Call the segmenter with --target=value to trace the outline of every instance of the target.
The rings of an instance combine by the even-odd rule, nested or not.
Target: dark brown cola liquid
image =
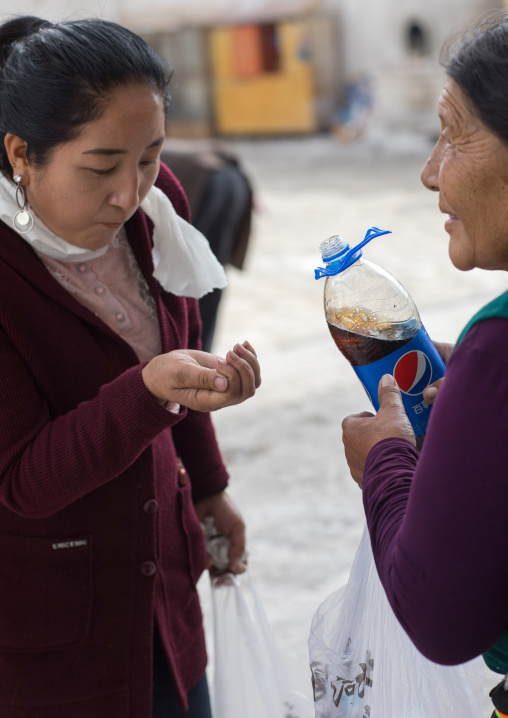
[[[388,355],[411,341],[412,337],[401,340],[389,340],[366,336],[344,330],[328,323],[328,327],[336,345],[341,352],[352,366],[363,366],[376,361]],[[424,440],[425,434],[416,437],[416,445],[418,450],[421,450]]]
[[[352,366],[363,366],[374,362],[390,354],[411,341],[412,337],[400,340],[390,340],[382,339],[370,336],[366,336],[345,330],[328,323],[328,327],[336,345],[341,352]]]

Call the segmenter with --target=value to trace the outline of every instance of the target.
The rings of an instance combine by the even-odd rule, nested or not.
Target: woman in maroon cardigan
[[[168,79],[158,58],[140,38],[111,22],[84,20],[55,25],[27,16],[0,26],[0,127],[4,141],[0,159],[0,545],[0,715],[4,718],[139,718],[182,715],[205,718],[211,715],[205,676],[206,654],[196,582],[208,562],[199,519],[212,514],[218,529],[231,539],[230,569],[240,571],[245,539],[243,520],[224,491],[228,479],[208,413],[251,397],[260,381],[258,361],[250,344],[236,345],[224,360],[201,352],[197,297],[223,282],[223,275],[201,236],[188,223],[188,205],[178,182],[158,160],[164,136]]]

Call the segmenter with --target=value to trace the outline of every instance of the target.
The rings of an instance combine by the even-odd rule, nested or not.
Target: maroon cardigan
[[[151,717],[153,624],[155,615],[183,706],[186,692],[205,671],[206,659],[202,619],[195,585],[207,562],[204,541],[192,502],[224,489],[228,481],[209,415],[184,409],[176,416],[164,410],[145,388],[141,376],[141,366],[132,348],[55,281],[29,245],[4,224],[0,222],[0,714],[1,718],[147,718]],[[127,236],[157,305],[163,353],[178,348],[199,346],[200,322],[196,300],[177,297],[163,291],[152,276],[151,223],[140,209],[126,225]],[[163,165],[156,184],[171,198],[177,211],[188,219],[188,207],[179,183]],[[191,485],[179,486],[176,456],[181,456],[191,478]]]

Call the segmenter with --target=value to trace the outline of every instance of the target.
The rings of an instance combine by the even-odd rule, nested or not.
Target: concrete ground
[[[481,305],[506,289],[506,274],[476,271],[462,273],[452,267],[447,255],[447,238],[435,196],[420,185],[419,174],[431,145],[423,139],[410,136],[387,137],[370,135],[355,143],[341,144],[328,136],[294,139],[229,142],[254,185],[257,207],[246,271],[228,270],[229,284],[222,304],[214,351],[222,355],[238,341],[249,339],[258,352],[264,381],[255,399],[213,415],[218,435],[232,477],[230,493],[241,508],[247,522],[251,573],[281,650],[307,665],[307,640],[312,617],[320,602],[346,582],[364,524],[360,491],[349,476],[342,449],[339,426],[344,415],[370,409],[366,397],[351,368],[335,348],[325,324],[322,306],[323,281],[314,281],[313,269],[321,263],[317,245],[331,234],[341,233],[351,244],[359,242],[371,225],[392,230],[393,234],[375,240],[365,249],[365,257],[384,266],[404,284],[415,300],[429,334],[436,340],[454,341],[465,323]],[[211,630],[207,578],[200,582],[207,632]],[[486,670],[485,685],[491,687],[499,679]],[[492,715],[486,700],[485,717]]]

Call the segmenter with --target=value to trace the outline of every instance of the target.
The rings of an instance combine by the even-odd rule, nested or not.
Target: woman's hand
[[[242,573],[246,570],[247,561],[245,556],[246,532],[244,521],[237,507],[226,492],[222,491],[196,503],[195,508],[201,523],[208,516],[213,517],[216,531],[222,536],[226,537],[230,543],[228,558],[229,564],[227,571],[237,574]],[[211,565],[209,568],[212,574],[215,568]]]
[[[365,462],[368,454],[374,445],[385,438],[398,437],[406,439],[416,445],[415,437],[412,427],[404,409],[399,389],[393,377],[388,374],[381,378],[378,391],[380,407],[376,415],[366,412],[346,417],[342,423],[344,445],[346,458],[352,476],[361,489]]]
[[[217,356],[196,350],[177,350],[157,356],[145,365],[142,371],[143,380],[148,390],[160,403],[173,402],[198,411],[209,412],[242,402],[253,395],[261,383],[259,363],[255,352],[249,342],[245,342],[241,345],[237,344],[227,355],[225,360]]]
[[[423,398],[429,405],[433,404],[444,381],[444,376],[442,378],[431,384],[423,391]],[[446,365],[447,365],[450,356],[454,348],[453,344],[438,342],[433,342],[438,352]]]

